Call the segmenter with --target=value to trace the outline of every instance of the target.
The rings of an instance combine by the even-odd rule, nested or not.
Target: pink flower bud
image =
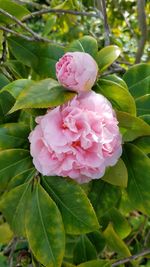
[[[88,53],[80,52],[69,52],[64,55],[56,64],[56,73],[59,83],[70,90],[78,92],[89,91],[95,83],[98,72],[98,67],[96,62]]]

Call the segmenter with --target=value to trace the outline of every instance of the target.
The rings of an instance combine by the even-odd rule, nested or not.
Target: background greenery
[[[0,129],[0,245],[0,267],[22,266],[71,267],[76,266],[85,267],[136,266],[150,266],[150,193],[150,103],[150,97],[149,26],[150,2],[145,0],[116,1],[68,0],[22,1],[0,0]],[[67,179],[59,177],[41,177],[33,167],[29,151],[28,135],[35,125],[35,117],[40,114],[45,114],[46,108],[57,106],[71,99],[75,94],[61,87],[55,79],[55,62],[67,51],[86,51],[94,57],[99,67],[99,78],[93,90],[106,96],[111,102],[116,112],[123,138],[123,156],[114,167],[108,169],[102,179],[81,186]]]

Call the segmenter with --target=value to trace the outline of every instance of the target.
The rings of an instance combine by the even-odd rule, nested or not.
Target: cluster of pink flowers
[[[59,175],[57,176],[70,177],[80,183],[84,183],[93,179],[97,179],[103,176],[105,171],[106,167],[115,165],[122,153],[122,148],[121,144],[122,140],[121,136],[119,132],[118,123],[115,113],[110,103],[105,97],[90,90],[96,80],[98,69],[97,64],[91,56],[85,53],[74,52],[65,54],[56,65],[56,72],[59,82],[66,87],[80,93],[67,103],[50,110],[43,116],[36,118],[37,125],[34,130],[30,133],[29,140],[31,144],[30,148],[33,159],[33,162],[37,170],[44,175],[51,176]]]

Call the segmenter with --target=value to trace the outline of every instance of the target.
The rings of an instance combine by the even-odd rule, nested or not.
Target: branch
[[[104,25],[105,39],[105,46],[111,45],[110,44],[110,31],[107,18],[106,5],[106,0],[101,0],[102,7],[103,11],[104,21]]]
[[[112,64],[112,69],[108,70],[108,71],[103,73],[101,76],[106,76],[112,74],[118,73],[123,74],[126,72],[126,69],[122,67],[117,64],[114,66]]]
[[[132,66],[133,64],[127,61],[121,60],[123,61],[120,60],[115,61],[120,64],[123,64],[128,66]]]
[[[29,41],[33,41],[36,40],[32,37],[29,37],[27,36],[14,31],[15,30],[12,30],[3,26],[0,26],[0,30],[4,30],[2,31],[7,32],[19,37],[20,37]]]
[[[62,14],[69,14],[77,16],[79,15],[82,16],[92,17],[99,18],[100,16],[100,14],[90,12],[86,12],[78,11],[71,10],[55,9],[47,8],[45,9],[41,9],[43,10],[36,11],[30,14],[23,17],[22,21],[25,21],[32,18],[36,16],[40,16],[44,14],[51,13],[60,14],[64,15]]]
[[[140,63],[142,55],[143,55],[144,49],[146,43],[147,37],[147,25],[146,21],[145,4],[145,0],[137,0],[137,6],[138,18],[139,28],[141,32],[141,36],[138,44],[138,49],[136,55],[135,63]]]
[[[144,250],[144,251],[139,253],[135,255],[133,255],[127,258],[121,259],[123,260],[116,261],[116,262],[112,264],[112,267],[120,266],[122,264],[129,262],[138,258],[144,256],[148,254],[150,254],[150,249],[146,249],[148,250]]]
[[[40,38],[39,37],[36,33],[32,31],[29,27],[25,25],[18,19],[17,18],[6,11],[0,8],[0,13],[4,15],[9,18],[15,22],[16,22],[17,26],[18,25],[28,32],[36,39]]]
[[[40,36],[29,28],[29,27],[25,25],[18,19],[14,16],[0,8],[0,13],[4,15],[14,21],[14,22],[25,30],[32,35],[32,38],[31,38],[27,36],[16,32],[10,29],[3,26],[0,26],[1,29],[5,31],[13,34],[17,36],[19,36],[29,41],[38,41],[52,43],[56,44],[56,42],[54,41],[49,40],[51,39],[45,38]]]

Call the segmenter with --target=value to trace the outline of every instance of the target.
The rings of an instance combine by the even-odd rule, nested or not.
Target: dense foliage
[[[137,51],[137,39],[140,35],[136,12],[136,1],[107,1],[107,13],[111,32],[108,37],[105,27],[103,30],[103,8],[92,1],[67,0],[63,1],[56,0],[48,1],[30,1],[22,6],[22,1],[0,0],[0,38],[1,54],[0,77],[0,214],[0,266],[5,267],[20,266],[71,267],[75,266],[86,267],[135,266],[150,266],[150,250],[148,250],[150,243],[150,157],[150,65],[148,61],[148,43],[145,44],[140,64],[134,64]],[[116,112],[120,130],[123,138],[123,154],[115,166],[107,168],[104,176],[100,179],[81,185],[68,178],[49,176],[43,176],[34,168],[30,154],[28,136],[35,126],[35,118],[46,113],[47,108],[52,108],[67,102],[73,98],[76,93],[69,91],[58,83],[56,77],[55,64],[64,53],[78,51],[89,53],[97,62],[99,69],[98,79],[93,89],[96,93],[104,95],[111,103]],[[47,8],[52,8],[54,12],[49,12],[39,16],[34,13]],[[111,44],[105,46],[107,37]],[[117,2],[121,5],[118,11]],[[144,10],[148,10],[148,2]],[[132,255],[138,255],[133,258],[129,258]],[[71,9],[74,14],[69,13]]]

